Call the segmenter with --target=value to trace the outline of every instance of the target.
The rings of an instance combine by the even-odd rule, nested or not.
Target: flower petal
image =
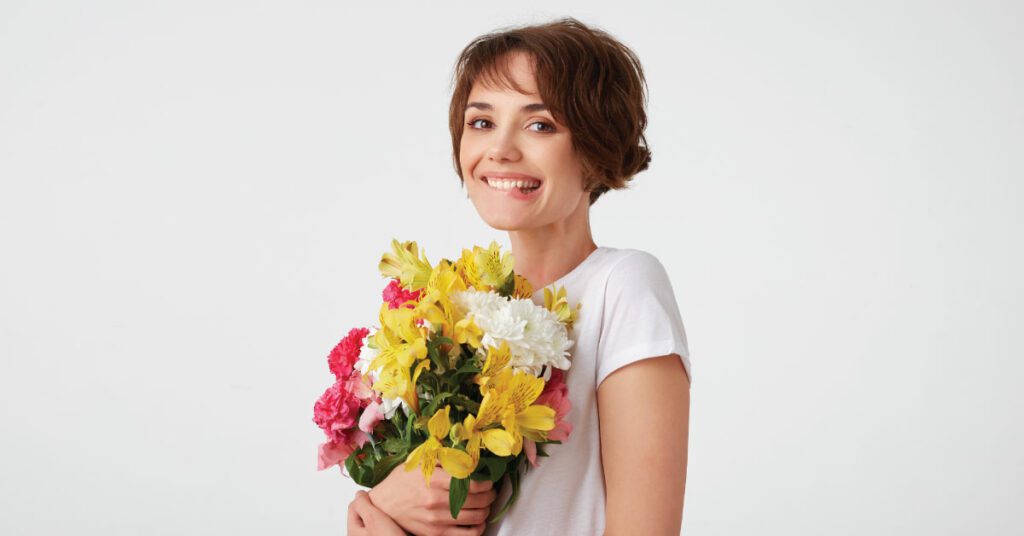
[[[547,431],[555,428],[555,418],[556,412],[552,408],[542,405],[534,405],[527,408],[516,416],[516,421],[518,426],[524,428],[541,431]]]
[[[515,440],[512,434],[502,429],[491,429],[482,432],[483,442],[488,450],[500,456],[507,456],[511,454]]]
[[[441,464],[445,471],[456,478],[466,478],[475,470],[475,465],[470,455],[463,451],[451,448],[442,448],[439,452],[439,456]]]

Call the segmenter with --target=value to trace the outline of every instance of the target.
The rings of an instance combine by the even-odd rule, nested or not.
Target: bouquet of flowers
[[[438,461],[450,476],[450,513],[455,519],[467,498],[470,479],[497,482],[507,475],[512,485],[512,495],[490,522],[498,521],[518,497],[520,471],[539,466],[536,458],[546,456],[544,445],[566,441],[573,427],[564,419],[571,408],[563,373],[570,367],[570,331],[580,309],[569,306],[564,288],[544,288],[544,306],[533,303],[531,283],[513,272],[513,258],[493,241],[488,248],[464,249],[458,261],[443,259],[433,266],[415,243],[392,241],[392,251],[383,255],[378,268],[390,280],[384,290],[377,328],[353,328],[330,352],[327,363],[336,380],[314,405],[314,421],[328,437],[319,449],[318,470],[340,465],[357,484],[373,488],[401,463],[406,471],[421,468],[427,484]]]

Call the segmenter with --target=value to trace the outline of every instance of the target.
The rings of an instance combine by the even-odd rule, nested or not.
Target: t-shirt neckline
[[[543,288],[551,288],[553,289],[558,286],[564,286],[564,283],[569,280],[582,271],[583,267],[589,263],[598,256],[600,252],[609,249],[605,246],[599,246],[594,250],[582,261],[560,278],[534,292],[534,296],[543,295]]]

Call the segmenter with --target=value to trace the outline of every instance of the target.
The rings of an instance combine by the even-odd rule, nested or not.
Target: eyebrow
[[[543,103],[534,103],[532,104],[528,104],[521,107],[521,111],[526,112],[546,111],[549,108]],[[482,102],[469,102],[466,107],[466,111],[472,108],[488,111],[492,111],[494,108],[491,104]]]

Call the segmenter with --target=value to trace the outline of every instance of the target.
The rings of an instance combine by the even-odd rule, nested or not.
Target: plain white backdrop
[[[608,193],[591,210],[597,244],[644,249],[658,256],[670,274],[688,333],[694,373],[689,474],[684,535],[900,535],[1009,534],[1024,531],[1023,286],[1024,10],[1017,2],[646,2],[388,3],[375,7],[323,1],[32,2],[4,0],[0,10],[0,534],[103,535],[344,534],[346,506],[357,487],[336,471],[317,472],[312,403],[331,382],[325,355],[350,328],[374,324],[383,282],[376,265],[392,238],[419,241],[433,263],[471,245],[508,240],[480,220],[453,173],[447,119],[451,69],[458,52],[475,36],[503,26],[573,16],[608,31],[636,50],[648,73],[652,164],[628,190]]]

